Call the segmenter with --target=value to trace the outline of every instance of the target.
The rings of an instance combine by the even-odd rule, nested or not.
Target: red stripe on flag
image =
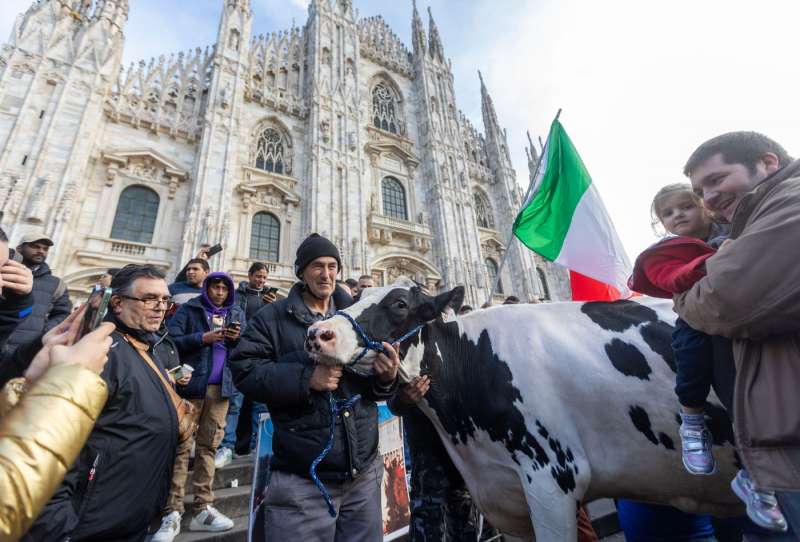
[[[620,292],[614,287],[574,271],[570,270],[570,276],[573,301],[612,301],[620,299]]]

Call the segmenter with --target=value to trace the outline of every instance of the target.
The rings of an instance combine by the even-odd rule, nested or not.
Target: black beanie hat
[[[341,260],[339,252],[336,246],[328,239],[316,233],[312,233],[301,243],[296,252],[296,258],[294,266],[295,274],[299,278],[306,266],[314,260],[320,257],[333,257],[337,262],[339,269],[341,269]]]

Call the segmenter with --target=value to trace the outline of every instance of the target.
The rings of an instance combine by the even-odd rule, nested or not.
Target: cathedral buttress
[[[213,245],[221,242],[224,251],[236,244],[232,229],[231,202],[239,176],[238,171],[239,126],[243,104],[246,78],[248,71],[248,45],[250,41],[252,18],[249,0],[223,0],[213,61],[214,68],[207,93],[202,134],[195,159],[194,184],[190,201],[189,220],[184,224],[182,262],[192,257],[196,247],[203,243]],[[228,259],[229,253],[223,252],[223,259]]]

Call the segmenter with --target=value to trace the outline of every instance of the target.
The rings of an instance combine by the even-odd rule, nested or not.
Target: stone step
[[[251,484],[254,467],[254,456],[236,456],[232,462],[221,469],[217,469],[215,473],[213,486],[214,490],[231,487],[231,483],[237,481],[239,486]],[[192,491],[193,483],[193,475],[194,471],[190,471],[187,481],[186,490],[188,492]]]
[[[234,519],[235,524],[233,529],[228,531],[219,533],[203,532],[195,532],[184,530],[174,539],[174,542],[245,542],[247,539],[247,517],[242,517]]]
[[[586,505],[587,512],[598,537],[602,538],[612,535],[621,531],[614,501],[610,499],[600,499],[591,502]]]

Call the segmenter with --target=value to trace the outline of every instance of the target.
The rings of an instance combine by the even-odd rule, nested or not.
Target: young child
[[[726,228],[716,224],[688,183],[666,185],[654,197],[651,210],[655,224],[660,223],[668,234],[663,240],[647,249],[637,258],[630,284],[633,290],[656,297],[671,298],[675,294],[684,292],[705,275],[705,261],[715,253],[727,236]],[[705,424],[704,406],[712,384],[714,351],[711,336],[691,328],[679,317],[674,328],[672,345],[676,363],[676,392],[680,405],[681,426],[679,432],[682,442],[682,460],[687,472],[698,475],[709,475],[715,472],[715,463],[711,448],[711,435]],[[746,471],[741,469],[732,483],[733,490],[747,505],[748,516],[757,524],[769,530],[786,531],[787,524],[777,504],[774,493],[756,490]]]

